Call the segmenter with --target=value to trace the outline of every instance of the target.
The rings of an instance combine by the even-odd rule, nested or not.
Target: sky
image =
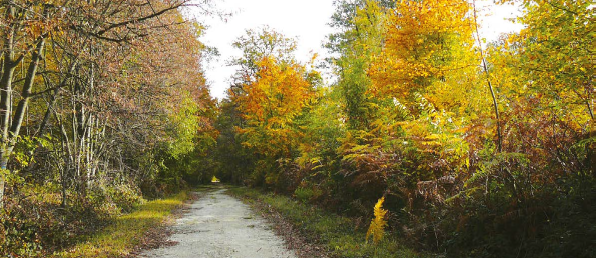
[[[237,68],[226,65],[227,61],[235,57],[239,57],[242,53],[231,46],[233,40],[245,34],[246,29],[256,29],[267,26],[283,34],[287,37],[296,38],[298,43],[298,48],[295,54],[298,61],[306,62],[312,57],[312,53],[317,53],[322,59],[328,55],[322,46],[326,38],[333,30],[328,24],[335,10],[332,0],[220,0],[217,4],[217,9],[233,15],[224,20],[213,18],[203,21],[208,28],[200,40],[208,46],[217,48],[220,55],[203,64],[212,97],[222,100],[226,95],[226,91],[230,83],[230,78]],[[519,30],[521,27],[505,19],[513,18],[519,13],[516,6],[495,6],[491,0],[487,0],[479,2],[479,9],[483,9],[481,23],[481,37],[485,37],[489,41],[497,39],[500,33]]]

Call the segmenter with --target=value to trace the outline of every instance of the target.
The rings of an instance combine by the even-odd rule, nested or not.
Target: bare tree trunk
[[[14,61],[14,36],[16,29],[16,25],[13,23],[6,34],[6,38],[4,42],[2,51],[3,65],[2,74],[0,80],[0,128],[1,132],[0,155],[0,168],[2,171],[0,174],[0,208],[3,208],[4,201],[3,203],[5,183],[5,171],[7,167],[9,153],[7,151],[9,139],[9,133],[10,110],[12,90],[12,81],[16,65]],[[5,14],[6,18],[14,17],[15,13],[15,10],[13,6],[8,6]]]
[[[67,198],[66,192],[68,187],[67,182],[68,178],[67,177],[67,171],[70,171],[70,165],[74,163],[72,159],[70,143],[65,127],[56,111],[54,109],[54,115],[58,123],[63,140],[61,141],[62,151],[63,153],[66,152],[66,155],[63,154],[65,167],[59,168],[61,180],[62,190],[61,188],[62,196],[62,201],[61,206],[64,207],[66,206]]]
[[[35,52],[33,53],[31,62],[30,62],[21,94],[22,99],[19,102],[13,116],[12,123],[9,133],[9,140],[8,145],[6,149],[6,157],[10,156],[13,150],[16,143],[17,138],[20,134],[20,130],[22,125],[31,95],[31,89],[32,89],[42,55],[45,42],[45,38],[41,37],[37,45]]]

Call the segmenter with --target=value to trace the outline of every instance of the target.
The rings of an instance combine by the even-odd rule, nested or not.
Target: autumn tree
[[[36,252],[47,244],[46,226],[61,230],[71,230],[67,223],[79,225],[80,211],[92,212],[96,218],[105,218],[131,209],[141,198],[141,189],[150,194],[159,194],[184,184],[183,179],[196,182],[205,171],[196,168],[206,163],[208,150],[213,147],[217,133],[212,126],[215,104],[209,94],[200,63],[206,47],[197,39],[203,29],[195,20],[182,14],[182,8],[207,5],[209,1],[194,4],[187,1],[123,1],[3,1],[1,7],[2,62],[1,77],[2,94],[0,99],[3,134],[0,156],[7,169],[1,173],[0,194],[6,188],[5,209],[0,212],[0,238],[12,240],[0,243],[0,255],[9,255],[17,250]],[[30,225],[35,233],[15,231],[19,224]],[[19,245],[14,243],[36,240],[34,245]],[[177,168],[172,159],[185,163]],[[60,245],[66,239],[51,243]],[[55,210],[61,204],[61,213]],[[46,194],[53,197],[45,201]]]
[[[236,74],[240,76],[240,84],[232,85],[230,92],[232,101],[237,104],[245,122],[243,127],[237,128],[244,139],[243,144],[261,155],[273,160],[281,158],[291,158],[301,136],[301,132],[296,123],[297,117],[301,115],[304,109],[309,106],[314,95],[314,88],[320,80],[320,76],[316,71],[308,69],[294,60],[292,53],[295,48],[295,42],[274,31],[265,28],[261,31],[247,31],[247,36],[239,38],[233,45],[243,50],[243,57],[234,61],[241,66]],[[272,176],[267,179],[272,182],[277,181]]]
[[[429,99],[433,91],[437,92],[431,101],[441,109],[450,102],[456,103],[465,99],[466,85],[455,81],[454,74],[466,72],[473,73],[475,68],[473,51],[472,22],[470,15],[471,5],[465,1],[398,1],[387,19],[387,28],[385,43],[382,51],[375,59],[368,72],[372,79],[373,83],[370,91],[377,96],[388,96],[394,98],[408,106],[416,101],[416,93],[424,94]],[[439,100],[442,91],[452,91],[449,100]],[[455,84],[462,87],[456,87],[448,84]],[[455,101],[453,97],[460,97]]]
[[[330,35],[327,48],[340,55],[330,61],[340,77],[336,87],[342,93],[348,125],[353,129],[362,129],[369,128],[370,121],[374,120],[375,106],[371,97],[367,92],[371,83],[370,78],[365,74],[373,57],[381,51],[384,39],[386,12],[395,4],[391,1],[381,1],[368,0],[364,1],[336,1],[337,12],[332,17],[332,26],[341,32]]]
[[[531,101],[527,96],[532,96],[535,107],[549,113],[579,131],[588,132],[594,120],[594,106],[593,66],[590,58],[593,54],[591,46],[593,38],[592,29],[593,25],[589,20],[594,11],[589,1],[522,1],[525,8],[525,15],[518,20],[527,27],[516,34],[509,35],[493,48],[491,55],[496,66],[495,77],[500,84],[503,93],[520,101]]]

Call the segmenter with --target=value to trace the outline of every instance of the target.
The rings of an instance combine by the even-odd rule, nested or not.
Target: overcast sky
[[[275,30],[282,33],[287,37],[297,38],[298,46],[296,56],[299,61],[307,61],[311,56],[311,52],[317,53],[323,58],[327,55],[322,45],[326,37],[332,30],[328,25],[331,16],[334,12],[333,0],[221,0],[217,5],[220,10],[232,13],[232,17],[228,18],[227,22],[216,19],[210,19],[205,22],[208,28],[205,34],[201,39],[206,45],[218,48],[220,56],[214,59],[204,66],[212,96],[216,98],[221,99],[225,97],[225,92],[229,85],[229,79],[234,72],[236,68],[226,66],[226,61],[238,56],[242,53],[231,47],[231,43],[248,29],[260,28],[266,25]],[[492,0],[482,1],[491,10],[483,12],[492,14],[482,20],[483,27],[481,33],[488,41],[496,39],[501,32],[508,32],[520,29],[505,18],[514,18],[517,13],[517,7],[509,6],[495,6],[491,4]]]

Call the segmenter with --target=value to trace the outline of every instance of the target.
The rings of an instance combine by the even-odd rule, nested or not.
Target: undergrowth
[[[183,204],[188,198],[187,192],[182,192],[169,198],[151,201],[141,205],[133,212],[116,218],[113,223],[106,227],[98,233],[93,235],[83,242],[65,251],[54,253],[52,257],[56,258],[81,257],[93,257],[97,258],[110,257],[122,257],[130,254],[134,249],[142,240],[145,232],[161,224],[171,213],[176,208]]]
[[[47,257],[47,255],[69,247],[84,240],[87,236],[99,231],[119,216],[133,210],[145,201],[137,190],[127,185],[117,184],[107,186],[107,184],[87,189],[86,196],[78,195],[72,191],[65,191],[68,201],[64,204],[60,191],[60,186],[52,183],[39,184],[27,183],[9,185],[3,209],[0,209],[0,257]]]
[[[247,188],[242,188],[232,187],[229,191],[233,194],[258,207],[265,212],[271,212],[266,207],[278,212],[298,229],[303,237],[308,241],[317,243],[323,246],[327,249],[331,256],[336,257],[359,258],[359,257],[376,258],[389,258],[393,257],[406,258],[415,258],[432,257],[428,255],[419,253],[410,249],[403,245],[399,238],[393,234],[389,234],[377,244],[367,243],[365,239],[366,235],[366,228],[361,227],[357,227],[354,219],[337,215],[305,203],[298,201],[286,196],[269,193],[264,193],[258,190]]]

